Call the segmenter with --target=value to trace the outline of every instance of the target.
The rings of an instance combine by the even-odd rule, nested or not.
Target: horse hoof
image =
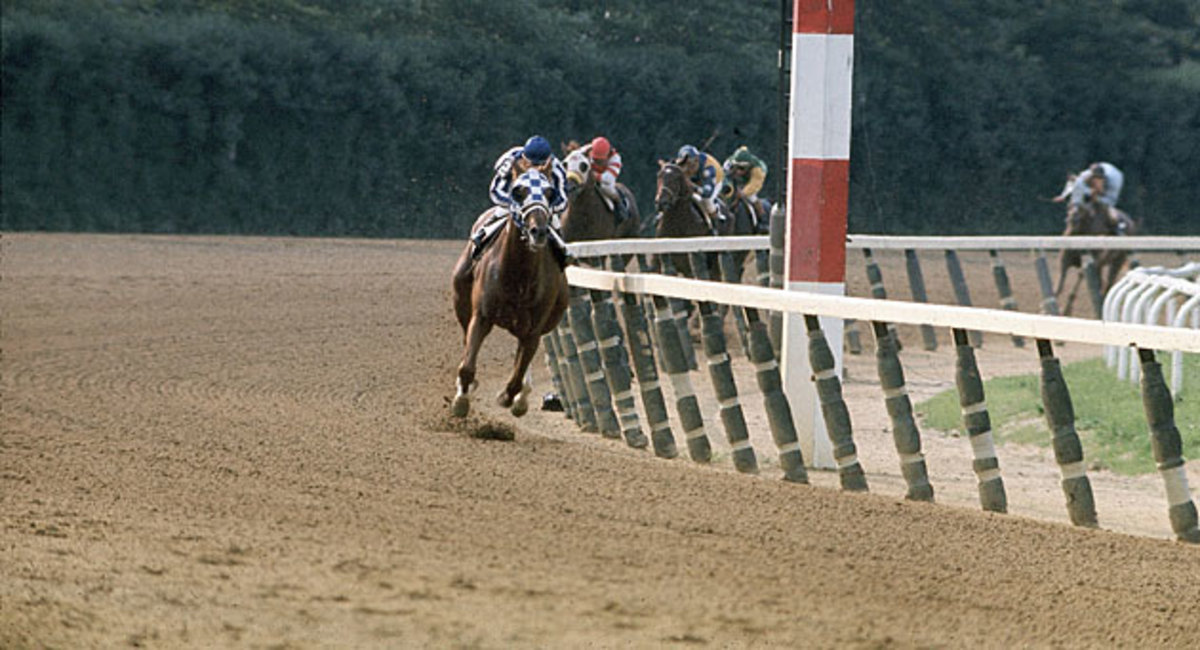
[[[528,412],[528,403],[526,399],[518,398],[511,407],[511,413],[516,417],[521,417]]]
[[[513,397],[509,395],[504,390],[497,395],[497,404],[503,408],[510,408],[513,404]]]
[[[451,406],[451,412],[453,416],[461,418],[466,416],[468,414],[470,407],[470,399],[465,395],[457,395]]]

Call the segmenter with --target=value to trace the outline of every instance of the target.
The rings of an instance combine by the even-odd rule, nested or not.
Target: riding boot
[[[487,228],[481,227],[471,235],[470,241],[472,245],[470,257],[472,261],[477,261],[481,255],[484,248],[485,229]]]
[[[556,229],[550,227],[549,232],[550,249],[561,268],[577,264],[578,260],[570,251],[561,236]]]

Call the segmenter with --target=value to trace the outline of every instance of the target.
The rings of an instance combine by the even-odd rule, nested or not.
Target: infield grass
[[[1093,467],[1103,467],[1122,474],[1142,474],[1155,471],[1148,426],[1142,402],[1140,385],[1117,380],[1115,368],[1109,369],[1101,358],[1064,365],[1063,372],[1070,393],[1086,461]],[[1033,374],[993,379],[984,383],[984,392],[994,434],[998,443],[1010,442],[1050,446],[1051,436],[1045,421],[1040,394],[1040,377]],[[1200,355],[1185,354],[1182,390],[1174,397],[1174,419],[1182,438],[1185,459],[1200,458]],[[949,390],[915,406],[926,427],[967,435],[963,427],[957,391]],[[1159,358],[1168,387],[1172,384],[1170,354],[1159,353]]]

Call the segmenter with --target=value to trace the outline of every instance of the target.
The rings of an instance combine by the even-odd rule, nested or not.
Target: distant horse
[[[472,261],[470,244],[460,257],[454,271],[452,290],[454,309],[464,333],[465,352],[458,369],[457,392],[452,405],[452,415],[465,418],[470,408],[470,395],[475,383],[477,357],[483,341],[496,324],[507,330],[519,341],[512,374],[504,389],[497,396],[498,403],[519,417],[527,411],[530,387],[528,368],[539,346],[540,337],[557,327],[568,304],[568,286],[565,275],[548,246],[550,219],[549,203],[544,193],[552,182],[536,170],[528,170],[514,184],[512,194],[520,209],[512,212],[496,207],[484,212],[472,228],[473,233],[498,216],[506,222],[477,260]]]
[[[1105,204],[1094,196],[1090,196],[1081,203],[1068,205],[1064,236],[1098,235],[1109,236],[1121,234],[1136,235],[1140,225],[1124,212]],[[1128,257],[1127,250],[1096,250],[1090,251],[1101,279],[1101,295],[1106,294],[1116,281],[1124,267]],[[1064,315],[1070,314],[1082,277],[1082,256],[1087,251],[1073,250],[1062,250],[1060,260],[1060,275],[1055,291],[1056,298],[1060,297],[1070,268],[1080,269],[1063,310]]]
[[[563,162],[567,172],[569,205],[561,220],[561,229],[565,240],[569,242],[636,237],[640,228],[640,215],[632,192],[623,184],[616,183],[617,191],[623,196],[629,208],[629,217],[619,222],[614,211],[609,209],[591,172],[591,162],[581,149],[576,148],[569,152]]]

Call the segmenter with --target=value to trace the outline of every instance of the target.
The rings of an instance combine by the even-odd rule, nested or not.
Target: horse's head
[[[686,198],[691,194],[690,184],[685,173],[681,167],[674,163],[660,160],[655,199],[656,209],[660,212],[664,212]]]
[[[568,182],[567,189],[568,194],[573,194],[579,189],[585,186],[591,179],[591,169],[592,165],[588,157],[582,150],[577,148],[569,153],[563,161]]]
[[[512,196],[518,207],[509,215],[522,238],[534,252],[545,248],[549,234],[550,222],[550,196],[555,191],[552,181],[538,170],[532,168],[520,175],[513,185]]]

